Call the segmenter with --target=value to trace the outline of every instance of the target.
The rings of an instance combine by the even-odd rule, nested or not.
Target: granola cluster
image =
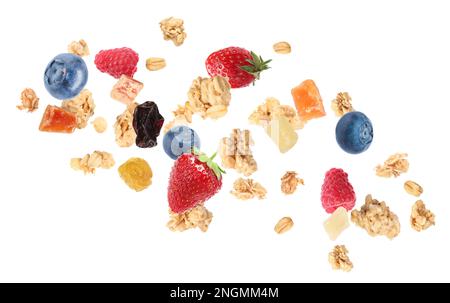
[[[249,129],[248,130],[233,129],[230,137],[225,137],[220,141],[219,150],[219,154],[222,160],[222,165],[226,168],[234,169],[238,172],[244,174],[245,176],[249,176],[257,170],[257,164],[252,154],[250,147],[253,144]]]
[[[267,191],[262,185],[252,179],[239,178],[235,181],[233,185],[233,189],[231,192],[234,196],[241,200],[248,200],[256,197],[259,199],[263,199],[266,197]]]
[[[297,187],[299,184],[304,185],[304,180],[300,178],[297,177],[297,173],[294,171],[287,171],[283,176],[281,179],[281,191],[285,194],[292,194],[296,191]]]
[[[128,147],[132,146],[135,142],[137,136],[132,124],[133,124],[133,115],[134,111],[138,104],[136,103],[131,103],[127,108],[122,114],[118,116],[114,125],[115,133],[115,140],[119,147]]]
[[[77,118],[77,128],[81,129],[86,127],[88,122],[89,118],[93,116],[95,107],[94,101],[92,97],[92,93],[88,90],[84,89],[77,96],[72,99],[63,101],[62,104],[62,108],[75,114]]]
[[[333,250],[329,254],[328,259],[333,269],[338,270],[342,270],[346,272],[350,272],[353,267],[353,265],[348,256],[348,251],[345,245],[336,245]]]
[[[433,225],[435,225],[435,216],[431,211],[426,208],[424,203],[421,199],[415,202],[415,203],[412,207],[412,211],[410,219],[410,222],[413,229],[420,232],[421,231],[426,229]]]
[[[115,162],[112,155],[109,152],[95,151],[91,154],[87,154],[82,158],[72,158],[70,163],[73,170],[81,170],[86,174],[91,173],[95,173],[96,168],[108,169],[114,166]]]
[[[28,110],[28,112],[33,112],[38,109],[39,101],[39,99],[36,94],[34,90],[30,88],[27,88],[22,91],[21,96],[21,100],[22,104],[16,107],[20,110]]]
[[[258,106],[256,110],[251,114],[249,118],[249,122],[253,124],[260,125],[264,127],[268,126],[273,117],[278,116],[283,116],[288,119],[291,125],[294,129],[299,129],[303,128],[304,124],[300,119],[298,115],[296,110],[292,107],[288,105],[281,105],[277,99],[273,98],[267,98],[264,104]]]
[[[392,155],[385,161],[383,165],[379,165],[375,168],[377,176],[389,178],[390,177],[397,177],[402,173],[404,173],[408,171],[409,167],[409,162],[406,158],[408,155],[405,153],[399,153]]]
[[[179,214],[169,211],[170,217],[167,227],[172,231],[185,231],[185,230],[198,227],[202,232],[206,232],[213,218],[213,214],[205,208],[203,204],[200,204],[195,207],[183,213]]]
[[[81,57],[86,56],[87,56],[90,54],[88,46],[85,40],[82,39],[78,41],[72,41],[68,46],[68,52],[77,55]]]
[[[353,111],[353,109],[351,101],[352,100],[350,96],[347,92],[341,92],[337,94],[336,98],[332,101],[332,105],[331,106],[333,111],[335,112],[336,116],[340,117],[349,112]]]
[[[171,17],[165,19],[160,22],[160,27],[163,33],[164,39],[165,40],[170,40],[177,46],[178,46],[182,45],[187,35],[184,31],[184,20],[172,17]]]

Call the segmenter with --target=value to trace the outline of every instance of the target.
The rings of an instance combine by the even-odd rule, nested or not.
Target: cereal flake
[[[117,116],[116,121],[114,125],[115,133],[115,140],[119,147],[128,147],[132,146],[135,142],[137,136],[133,127],[133,117],[134,109],[137,107],[138,103],[131,103],[127,108],[121,115]]]
[[[21,100],[22,104],[21,105],[17,105],[18,110],[28,110],[28,112],[33,112],[38,109],[39,101],[39,99],[36,94],[34,90],[30,88],[27,88],[22,91],[21,96]]]
[[[284,217],[280,219],[274,228],[274,231],[278,234],[282,234],[288,231],[292,228],[294,224],[293,220],[289,217]]]
[[[94,101],[92,97],[92,93],[88,90],[84,88],[77,96],[72,99],[63,101],[62,104],[62,108],[66,110],[75,114],[77,118],[77,128],[81,129],[86,127],[89,119],[94,113],[95,105]]]
[[[267,127],[272,119],[276,116],[283,116],[288,119],[289,122],[294,129],[299,129],[303,128],[304,124],[300,119],[295,109],[288,105],[281,105],[277,99],[273,98],[267,98],[264,104],[262,104],[250,115],[249,120],[250,123]]]
[[[73,170],[81,170],[86,174],[91,173],[95,173],[96,168],[108,169],[114,166],[115,162],[111,154],[106,152],[99,151],[95,151],[91,154],[87,154],[82,158],[72,158],[70,163]]]
[[[345,245],[336,245],[333,250],[329,253],[328,258],[329,262],[334,270],[342,270],[346,272],[350,272],[353,267],[353,265],[348,256],[348,251]]]
[[[226,168],[234,169],[238,172],[244,174],[245,176],[249,176],[257,170],[257,164],[252,154],[250,147],[253,143],[249,130],[233,129],[230,137],[223,138],[220,142],[219,149],[219,153],[222,160],[222,165]]]
[[[412,207],[412,211],[410,219],[411,227],[415,230],[419,232],[428,228],[433,225],[435,225],[435,216],[431,211],[426,208],[424,203],[421,199],[415,202],[415,203]]]
[[[286,194],[292,194],[296,191],[297,187],[299,184],[304,185],[304,180],[300,178],[297,178],[297,173],[294,171],[287,171],[283,176],[281,179],[281,191]]]
[[[81,57],[86,56],[87,56],[90,54],[88,46],[85,40],[82,39],[78,41],[72,41],[68,46],[68,52],[77,55]]]
[[[164,40],[170,40],[176,45],[174,46],[178,46],[182,45],[187,35],[184,31],[184,20],[172,17],[171,17],[165,19],[160,22],[160,27],[163,33]]]
[[[240,178],[235,181],[233,185],[233,189],[231,192],[234,196],[241,200],[248,200],[256,197],[259,199],[263,199],[266,197],[267,191],[262,185],[252,179],[246,179]]]
[[[408,171],[409,167],[409,163],[407,159],[405,158],[409,155],[405,153],[398,153],[393,155],[392,155],[385,161],[383,165],[379,165],[375,168],[377,176],[389,178],[390,177],[397,177],[402,173],[404,173]]]
[[[182,213],[178,214],[173,212],[169,209],[170,219],[168,223],[167,222],[167,227],[172,231],[184,231],[189,229],[198,227],[202,232],[206,232],[213,218],[213,214],[205,208],[203,204],[199,204],[193,208]]]
[[[331,106],[333,111],[335,112],[336,116],[340,117],[349,112],[353,111],[352,103],[351,102],[352,100],[350,96],[347,92],[341,92],[337,94],[336,98],[332,101]]]

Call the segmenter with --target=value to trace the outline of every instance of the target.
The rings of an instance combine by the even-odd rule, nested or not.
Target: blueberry
[[[336,127],[336,139],[338,144],[342,149],[348,153],[353,154],[358,154],[363,152],[369,148],[373,139],[373,128],[371,122],[367,116],[360,112],[350,112],[341,117]]]
[[[200,149],[200,139],[196,132],[192,129],[186,126],[176,126],[171,129],[164,135],[163,142],[163,146],[164,150],[168,156],[175,160],[184,153],[189,152],[194,148]]]
[[[84,87],[88,79],[88,72],[87,67],[84,61],[81,57],[68,53],[64,53],[58,55],[50,61],[46,68],[44,75],[44,83],[47,90],[52,96],[58,99],[69,99],[77,96]]]

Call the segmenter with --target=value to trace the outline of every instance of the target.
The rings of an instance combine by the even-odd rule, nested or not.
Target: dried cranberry
[[[153,147],[157,145],[157,138],[159,135],[164,122],[164,117],[160,114],[157,105],[151,101],[147,101],[137,106],[134,111],[133,122],[133,127],[137,135],[136,140],[136,144],[138,147],[145,148]]]

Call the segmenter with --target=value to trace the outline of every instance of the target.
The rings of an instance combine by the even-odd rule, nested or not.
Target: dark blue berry
[[[348,153],[353,154],[358,154],[363,152],[367,150],[371,144],[373,139],[373,128],[371,122],[367,116],[360,112],[350,112],[341,117],[336,127],[336,139],[338,144],[342,149]]]
[[[171,129],[164,135],[163,142],[163,146],[164,150],[169,157],[175,160],[184,153],[190,152],[193,148],[200,149],[200,139],[196,132],[192,129],[186,126],[176,126]]]

